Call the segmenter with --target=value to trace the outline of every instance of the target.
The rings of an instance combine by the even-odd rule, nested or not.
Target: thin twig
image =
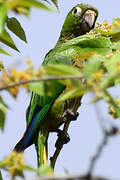
[[[43,77],[36,79],[26,80],[15,83],[14,83],[7,85],[6,85],[2,87],[0,87],[0,91],[7,89],[12,88],[16,86],[18,86],[29,83],[33,83],[42,81],[57,80],[72,79],[78,79],[83,78],[83,75],[79,74],[80,75],[72,75],[58,76],[53,76]]]
[[[104,135],[103,139],[95,153],[92,159],[91,160],[90,165],[88,170],[88,174],[86,179],[88,180],[92,180],[92,173],[95,167],[97,161],[100,157],[106,145],[107,143],[108,145],[108,142],[109,138],[117,134],[118,130],[117,128],[112,126],[111,129],[112,130],[107,131],[104,127],[102,130],[104,129]]]
[[[104,136],[104,137],[96,152],[92,158],[90,164],[88,172],[88,175],[87,180],[91,180],[92,178],[92,173],[94,169],[96,162],[102,153],[103,150],[108,141],[108,136],[106,132]]]

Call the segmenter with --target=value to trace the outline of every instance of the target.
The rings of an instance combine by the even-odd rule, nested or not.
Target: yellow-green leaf
[[[53,2],[57,9],[58,9],[58,4],[57,0],[50,0]]]
[[[17,7],[28,7],[29,8],[34,7],[46,10],[51,10],[49,11],[54,10],[52,8],[48,6],[48,3],[44,4],[46,3],[43,3],[43,1],[39,2],[41,1],[33,0],[9,0],[11,1],[7,1],[5,2],[8,9],[13,9]]]
[[[4,102],[1,96],[0,97],[0,127],[3,131],[4,126],[6,113],[7,109],[7,106]]]
[[[109,38],[101,36],[94,38],[96,37],[92,38],[94,37],[88,38],[88,36],[86,35],[82,36],[81,36],[68,41],[61,46],[59,50],[59,54],[61,55],[68,56],[72,56],[76,54],[86,54],[92,52],[95,54],[96,53],[104,55],[108,54],[107,53],[112,51],[111,46],[112,43],[111,42]]]
[[[7,51],[1,48],[0,49],[0,53],[6,55],[11,56]]]
[[[0,180],[3,180],[2,175],[0,170]]]
[[[0,41],[13,49],[19,52],[19,51],[16,46],[14,42],[8,32],[4,31],[1,35],[0,33]]]
[[[104,65],[108,72],[110,73],[114,73],[118,71],[118,65],[120,65],[120,54],[116,53],[115,54],[114,53],[112,57],[107,59],[107,57],[104,61]]]
[[[7,21],[7,26],[9,29],[10,30],[18,37],[22,40],[26,42],[27,42],[25,33],[21,25],[17,19],[13,17],[12,18],[8,18]]]
[[[88,92],[88,90],[85,86],[85,88],[81,88],[77,87],[79,88],[76,87],[75,89],[72,89],[60,96],[57,100],[58,102],[68,100],[66,99],[72,98],[79,97],[83,95]]]
[[[0,34],[3,33],[4,29],[4,26],[7,15],[7,9],[5,5],[5,3],[0,3]]]
[[[53,170],[49,164],[45,164],[47,165],[41,166],[40,169],[39,167],[37,171],[39,176],[49,176],[53,174]]]
[[[43,82],[45,81],[40,82],[30,83],[29,85],[29,89],[36,93],[37,94],[44,96],[44,95],[49,96],[57,96],[55,95],[59,94],[61,88],[62,91],[63,86],[64,85],[55,80],[51,80],[53,81],[47,81]]]
[[[91,78],[92,75],[98,71],[101,65],[101,61],[102,57],[100,56],[96,56],[98,55],[94,56],[93,56],[87,60],[87,61],[84,68],[83,73],[87,79]]]
[[[0,63],[0,71],[3,71],[4,70],[4,66],[1,60]]]
[[[45,67],[46,70],[49,74],[54,75],[62,76],[63,75],[76,75],[81,73],[75,68],[73,67],[72,66],[59,64],[60,65],[49,65]]]

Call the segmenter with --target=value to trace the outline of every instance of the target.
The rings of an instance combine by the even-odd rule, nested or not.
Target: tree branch
[[[25,84],[38,82],[42,81],[57,80],[72,79],[78,79],[83,78],[83,75],[79,74],[80,75],[71,75],[57,76],[53,76],[43,77],[36,79],[26,80],[15,83],[14,83],[7,85],[6,85],[2,87],[0,87],[0,91],[7,89],[12,88],[16,86],[19,86]]]
[[[29,178],[25,180],[87,180],[87,176],[86,175],[80,176],[82,175],[54,175],[52,176],[43,176],[45,177],[41,176],[43,177]],[[111,180],[108,178],[100,177],[94,176],[93,175],[91,180]]]

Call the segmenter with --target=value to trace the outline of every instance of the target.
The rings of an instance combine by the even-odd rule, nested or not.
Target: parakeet
[[[26,115],[27,125],[26,130],[22,138],[16,145],[13,151],[22,152],[28,147],[33,144],[37,145],[36,146],[37,151],[38,155],[38,165],[40,166],[45,164],[46,163],[47,155],[47,143],[48,137],[50,132],[56,132],[61,133],[61,130],[58,129],[64,122],[66,119],[72,120],[76,119],[78,115],[77,111],[79,107],[81,104],[81,97],[69,99],[66,101],[61,103],[57,103],[56,99],[63,93],[66,91],[67,87],[59,82],[54,80],[53,82],[54,86],[55,87],[56,87],[54,96],[41,96],[33,92],[32,95],[29,106],[28,107]],[[79,4],[77,5],[71,9],[66,18],[61,31],[60,36],[55,46],[46,56],[42,64],[44,66],[48,65],[49,64],[70,64],[73,66],[78,67],[76,68],[80,70],[82,69],[85,62],[85,60],[82,61],[82,64],[78,63],[75,62],[72,58],[67,61],[67,59],[65,62],[65,57],[59,56],[59,47],[64,43],[67,41],[79,36],[83,35],[93,29],[98,15],[98,13],[97,9],[89,5],[85,4]],[[66,139],[63,143],[67,143]]]

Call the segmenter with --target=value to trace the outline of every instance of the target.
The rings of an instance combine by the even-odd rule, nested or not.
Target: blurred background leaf
[[[0,95],[0,129],[3,130],[4,129],[5,119],[6,114],[8,106],[6,105],[2,97]]]
[[[8,18],[7,21],[7,26],[9,30],[10,30],[18,37],[22,40],[26,42],[27,42],[25,33],[21,25],[17,19],[13,17],[14,18]]]

